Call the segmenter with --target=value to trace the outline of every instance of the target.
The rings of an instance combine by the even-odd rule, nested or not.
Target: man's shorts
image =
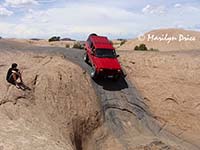
[[[16,85],[16,82],[14,79],[12,74],[10,78],[8,79],[10,80],[7,80],[10,84],[15,85]],[[16,74],[16,80],[19,78],[18,74],[17,76]]]

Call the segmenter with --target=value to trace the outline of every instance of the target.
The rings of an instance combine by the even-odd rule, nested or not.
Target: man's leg
[[[9,83],[13,85],[16,85],[16,76],[13,72],[7,81]]]
[[[13,84],[14,82],[13,86],[14,84],[18,89],[20,87],[19,82],[18,84],[17,80],[19,76],[15,73],[12,74],[13,78]]]
[[[22,75],[19,71],[19,74],[16,76],[19,77],[20,81],[20,83],[23,83]]]

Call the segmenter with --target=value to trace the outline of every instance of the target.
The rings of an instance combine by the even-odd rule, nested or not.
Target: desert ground
[[[0,116],[1,120],[0,127],[0,148],[5,150],[38,149],[50,149],[89,150],[181,150],[200,150],[199,142],[200,138],[199,103],[200,96],[199,92],[200,86],[200,51],[194,50],[167,52],[137,52],[129,50],[118,50],[117,52],[120,56],[119,60],[127,75],[125,78],[115,82],[107,80],[94,81],[90,79],[89,75],[90,71],[90,66],[83,62],[84,50],[68,49],[60,47],[39,44],[39,46],[28,42],[12,40],[0,40],[0,47],[0,87]],[[5,80],[6,71],[14,61],[17,62],[20,68],[23,72],[24,81],[31,89],[31,91],[22,91],[8,84]]]
[[[82,132],[82,129],[90,131],[98,125],[98,113],[100,108],[97,102],[97,98],[94,91],[91,86],[89,78],[80,67],[70,62],[65,60],[60,56],[54,56],[29,53],[0,51],[1,60],[0,61],[0,70],[1,74],[0,79],[1,84],[0,87],[1,91],[0,94],[0,116],[1,120],[0,127],[0,142],[1,148],[5,150],[30,149],[53,149],[51,150],[60,149],[74,149],[76,144],[78,135],[77,134]],[[8,84],[5,80],[5,74],[7,70],[13,62],[13,60],[19,64],[22,71],[25,83],[31,88],[31,91],[22,91]],[[82,75],[76,73],[78,72],[82,74]]]
[[[54,47],[69,48],[73,48],[74,45],[78,43],[78,44],[82,44],[85,42],[83,41],[74,41],[76,40],[72,41],[74,40],[62,41],[63,40],[59,41],[54,41],[50,42],[46,39],[35,39],[37,40],[31,39],[23,39],[9,38],[11,39],[7,39],[7,40],[16,42],[24,44],[28,44],[37,46],[48,47]],[[122,42],[122,40],[114,39],[116,40],[111,40],[111,41],[113,44],[114,48],[116,48],[116,49],[120,47]]]
[[[200,120],[199,116],[200,112],[199,105],[200,107],[200,92],[199,94],[200,86],[200,51],[192,51],[188,52],[129,52],[128,56],[126,52],[120,52],[121,57],[121,61],[125,68],[127,72],[128,76],[132,82],[137,87],[144,98],[144,101],[148,106],[151,111],[155,116],[157,118],[165,122],[163,128],[164,128],[172,132],[178,136],[198,145],[200,138]]]
[[[48,40],[44,39],[33,40],[29,39],[18,39],[12,38],[14,39],[9,39],[9,40],[21,43],[34,45],[37,46],[42,46],[46,47],[44,46],[57,47],[65,47],[72,48],[75,43],[77,43],[77,41],[55,41],[49,42]]]

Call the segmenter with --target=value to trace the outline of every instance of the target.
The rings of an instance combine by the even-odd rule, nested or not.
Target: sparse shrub
[[[152,48],[150,48],[149,51],[154,51],[154,49]]]
[[[158,49],[150,48],[149,50],[145,44],[141,44],[138,46],[139,45],[135,46],[134,50],[137,51],[160,51]]]
[[[139,46],[135,46],[134,50],[137,50],[135,51],[139,50]]]
[[[31,38],[30,40],[35,41],[39,41],[43,39],[35,38]]]
[[[127,40],[121,40],[120,46],[121,46],[127,42]]]
[[[51,42],[56,41],[60,41],[60,37],[58,36],[54,36],[52,37],[47,41]]]
[[[29,40],[28,43],[33,44],[33,41],[31,40]]]
[[[141,51],[148,51],[148,49],[145,44],[140,44],[140,45],[135,47],[134,50]]]
[[[67,44],[66,43],[65,48],[70,48],[70,46],[71,45]]]
[[[149,51],[160,51],[158,49],[150,48]]]
[[[121,41],[125,40],[126,39],[119,38],[116,40]]]
[[[73,46],[73,48],[80,49],[84,49],[84,45],[79,43],[79,42],[75,43]]]
[[[0,39],[2,39],[2,37],[0,35]]]
[[[148,49],[145,44],[140,44],[139,49],[143,51],[147,51]]]

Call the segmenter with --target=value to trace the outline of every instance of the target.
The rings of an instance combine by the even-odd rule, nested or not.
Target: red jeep
[[[95,34],[90,34],[85,44],[85,48],[86,52],[84,55],[84,60],[86,63],[90,63],[92,67],[91,77],[94,79],[100,76],[116,79],[117,80],[123,73],[119,62],[117,58],[120,56],[116,54],[116,52],[111,43],[108,39],[107,37],[99,36],[98,36]]]

